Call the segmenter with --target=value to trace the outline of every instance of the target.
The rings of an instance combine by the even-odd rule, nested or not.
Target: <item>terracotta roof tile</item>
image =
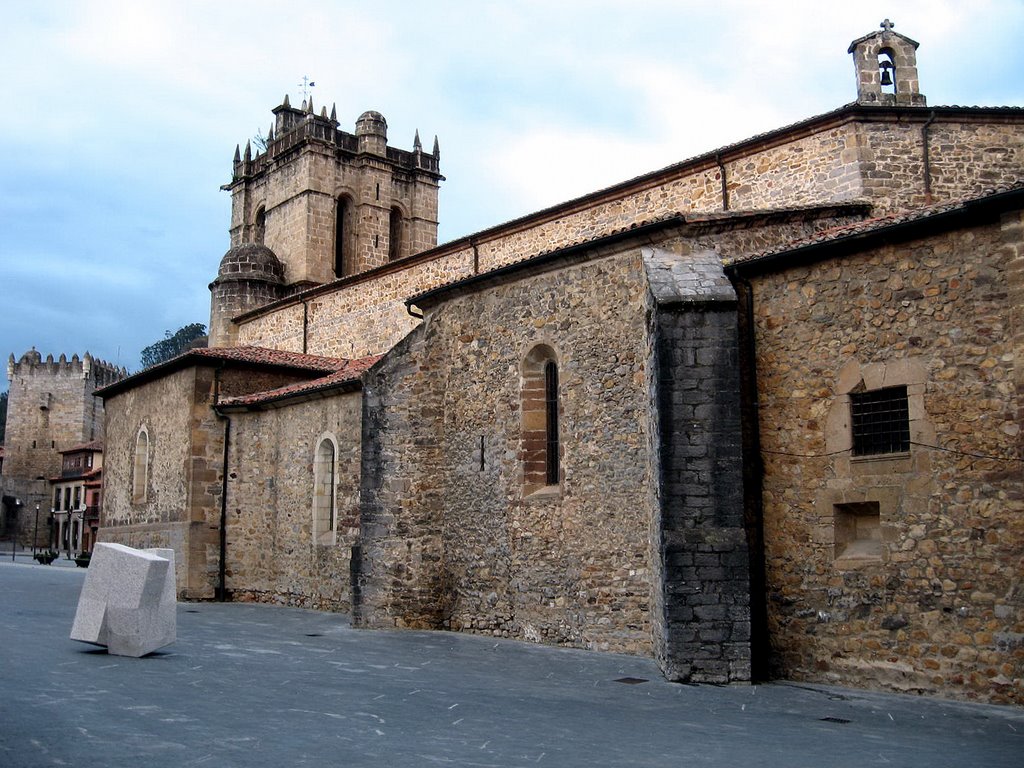
[[[191,357],[198,357],[260,364],[279,365],[315,371],[327,371],[336,370],[348,361],[338,358],[311,355],[254,346],[200,348],[187,351],[173,360]]]
[[[310,395],[340,387],[345,384],[359,381],[362,374],[380,359],[380,355],[355,359],[336,359],[339,366],[333,373],[309,381],[299,382],[271,390],[223,399],[217,405],[224,407],[240,407],[260,405],[306,395]]]
[[[188,350],[169,360],[147,368],[107,386],[96,390],[96,394],[104,398],[189,366],[220,361],[259,366],[288,368],[294,370],[308,371],[314,374],[325,374],[344,368],[348,361],[338,358],[304,354],[254,346],[238,346],[232,347],[198,348]]]
[[[103,452],[103,441],[95,440],[89,442],[75,445],[58,453],[65,454],[83,451],[95,451]]]

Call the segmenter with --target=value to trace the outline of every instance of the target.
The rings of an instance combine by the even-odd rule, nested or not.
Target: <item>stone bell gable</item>
[[[920,43],[893,31],[895,25],[886,18],[880,25],[881,30],[859,38],[851,43],[848,52],[853,54],[857,80],[857,103],[875,105],[926,106],[926,100],[920,89],[915,52]]]

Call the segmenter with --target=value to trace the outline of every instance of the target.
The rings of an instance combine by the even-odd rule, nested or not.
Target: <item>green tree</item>
[[[170,359],[196,346],[196,342],[206,336],[206,326],[201,323],[193,323],[180,328],[177,332],[166,331],[164,339],[144,348],[141,353],[141,364],[143,368],[147,368]]]

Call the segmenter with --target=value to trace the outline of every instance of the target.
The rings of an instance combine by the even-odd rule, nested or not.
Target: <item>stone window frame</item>
[[[927,477],[930,471],[930,451],[915,449],[915,444],[934,445],[936,439],[935,430],[926,414],[925,397],[929,376],[924,362],[916,358],[902,358],[888,361],[867,363],[852,358],[841,369],[837,377],[833,397],[825,418],[825,448],[832,465],[833,481],[816,496],[818,527],[812,539],[829,548],[831,562],[839,571],[886,563],[899,534],[900,515],[908,514],[915,505],[926,503],[928,488],[922,484],[914,499],[907,496],[907,484],[892,485],[896,478]],[[853,455],[851,393],[885,389],[890,387],[906,387],[910,438],[909,452]],[[842,516],[864,511],[877,504],[877,525],[881,551],[869,555],[844,547],[842,527],[850,522]]]
[[[313,482],[311,512],[312,520],[312,539],[315,544],[329,546],[337,544],[338,510],[338,473],[339,445],[337,437],[332,432],[324,432],[316,440],[313,459]],[[329,459],[323,453],[325,446],[329,446],[331,451]]]
[[[335,278],[342,278],[354,274],[358,271],[355,264],[357,244],[356,220],[357,208],[356,202],[357,196],[354,190],[346,187],[334,190],[333,252],[332,269]]]
[[[408,234],[408,226],[409,216],[403,205],[397,201],[393,201],[390,206],[388,214],[388,234],[389,238],[388,249],[388,262],[401,260],[407,254],[406,241]],[[394,243],[394,236],[397,230],[398,242]]]
[[[856,359],[848,361],[839,372],[835,387],[835,394],[826,416],[825,437],[826,453],[834,459],[838,476],[848,476],[857,472],[856,465],[868,465],[874,462],[891,462],[893,471],[908,471],[917,462],[914,444],[935,444],[935,431],[927,417],[924,399],[929,378],[925,363],[913,358],[902,358],[891,361],[862,364]],[[851,404],[851,393],[885,389],[890,387],[906,387],[910,438],[910,449],[907,453],[853,455],[853,442]]]
[[[149,482],[151,442],[147,426],[143,424],[138,428],[132,462],[132,503],[145,503],[148,499],[148,490]]]
[[[858,488],[830,489],[819,495],[817,501],[823,537],[822,543],[828,545],[829,559],[838,570],[848,570],[888,563],[891,546],[898,537],[897,517],[903,505],[903,490],[901,486],[885,484]],[[873,538],[877,537],[877,546],[869,549],[864,545],[866,540],[844,535],[843,529],[857,513],[865,513],[864,517],[875,517],[871,522]]]
[[[252,236],[253,242],[259,245],[265,245],[266,223],[266,209],[265,205],[261,203],[257,208],[253,217]]]
[[[564,443],[561,439],[561,427],[564,411],[562,407],[561,384],[558,379],[560,364],[559,354],[553,345],[547,342],[537,342],[523,355],[520,368],[521,420],[521,459],[524,492],[529,496],[560,495],[564,454]],[[552,372],[555,392],[551,393]]]

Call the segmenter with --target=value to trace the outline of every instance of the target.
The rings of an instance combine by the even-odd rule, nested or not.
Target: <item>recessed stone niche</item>
[[[836,561],[871,561],[880,562],[882,558],[882,541],[880,517],[880,504],[876,500],[834,504],[835,557]]]

